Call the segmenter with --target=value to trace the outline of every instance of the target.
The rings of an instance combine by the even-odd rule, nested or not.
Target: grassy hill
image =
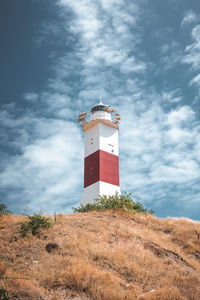
[[[0,222],[0,288],[8,291],[10,299],[58,300],[67,299],[83,300],[94,299],[132,300],[137,299],[160,299],[165,300],[200,299],[200,236],[200,224],[184,219],[170,219],[161,220],[149,214],[135,214],[121,211],[93,212],[78,214],[60,215],[52,227],[41,231],[38,235],[22,238],[19,234],[19,223],[24,221],[27,217],[15,216],[2,216]],[[59,248],[55,249],[45,247],[49,243],[56,243]]]

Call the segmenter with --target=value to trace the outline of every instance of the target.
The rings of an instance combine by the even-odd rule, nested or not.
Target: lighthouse
[[[99,195],[107,195],[107,196],[115,194],[116,192],[120,194],[119,177],[119,157],[118,136],[120,115],[115,110],[100,102],[100,103],[91,108],[90,116],[90,120],[87,121],[87,112],[80,113],[78,121],[83,123],[81,123],[85,136],[84,143],[84,189],[81,202],[82,206],[88,203],[93,203],[95,198],[99,197]]]

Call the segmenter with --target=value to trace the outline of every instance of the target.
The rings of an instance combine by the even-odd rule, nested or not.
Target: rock
[[[166,229],[162,231],[166,234],[169,234],[173,232],[173,230],[171,229]]]
[[[11,236],[9,243],[10,241],[10,243],[13,242],[18,241],[18,240],[17,236]]]
[[[58,249],[59,248],[58,244],[51,242],[49,243],[45,246],[46,251],[50,253],[53,252],[53,251]]]

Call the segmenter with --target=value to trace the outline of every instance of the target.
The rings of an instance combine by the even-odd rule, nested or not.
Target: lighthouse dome
[[[95,105],[95,106],[91,108],[91,121],[98,120],[112,120],[111,114],[110,112],[105,110],[105,109],[109,106],[101,103],[97,105]]]

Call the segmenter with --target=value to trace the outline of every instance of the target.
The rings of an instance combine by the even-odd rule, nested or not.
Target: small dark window
[[[114,145],[110,144],[108,144],[109,147],[111,152],[114,153]]]

